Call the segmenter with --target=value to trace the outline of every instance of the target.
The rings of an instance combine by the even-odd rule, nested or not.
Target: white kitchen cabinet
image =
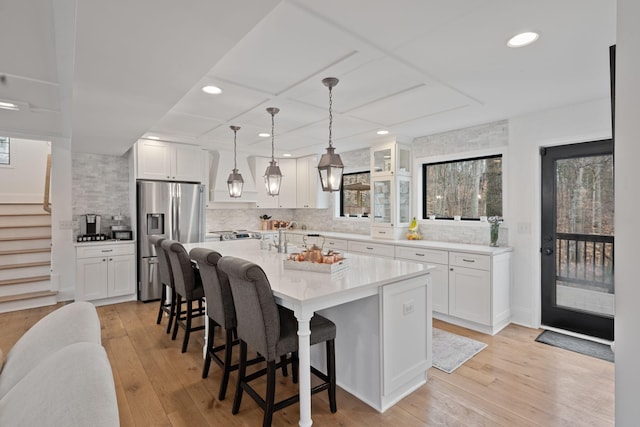
[[[113,243],[91,244],[84,243],[76,245],[76,290],[75,299],[81,301],[91,301],[102,300],[103,303],[118,302],[130,299],[135,299],[136,294],[135,253],[135,243]],[[121,297],[116,301],[110,299]]]
[[[461,319],[486,325],[491,324],[491,283],[489,271],[457,266],[449,266],[449,315],[454,316]]]
[[[371,234],[372,238],[391,239],[396,240],[404,237],[411,219],[411,153],[409,147],[396,142],[391,142],[371,148],[371,159],[372,219]]]
[[[411,247],[395,246],[395,257],[402,260],[417,261],[433,267],[430,271],[432,282],[432,309],[437,312],[449,314],[449,278],[448,251],[444,250],[438,250],[415,247]]]
[[[319,160],[319,156],[309,156],[296,159],[297,167],[297,208],[314,208],[321,209],[328,208],[329,197],[329,193],[322,191],[317,165]]]
[[[348,251],[382,257],[394,258],[395,254],[394,246],[385,244],[374,243],[355,241],[348,241]]]
[[[264,182],[264,173],[272,158],[255,157],[255,182],[257,190],[256,208],[296,208],[297,192],[297,172],[295,159],[277,159],[277,162],[283,176],[282,179],[279,195],[273,196],[267,194]]]
[[[141,140],[136,143],[137,167],[136,179],[143,179],[173,181],[196,182],[201,182],[204,175],[204,164],[203,159],[204,151],[198,147],[189,145],[172,143],[161,141],[145,140]]]

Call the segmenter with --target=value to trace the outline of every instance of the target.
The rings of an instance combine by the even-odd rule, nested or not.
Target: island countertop
[[[271,284],[275,296],[307,302],[316,301],[320,306],[324,305],[321,301],[329,299],[333,300],[345,298],[361,297],[377,294],[379,286],[427,274],[429,267],[421,263],[378,258],[346,252],[345,257],[349,263],[348,268],[332,273],[316,272],[286,269],[283,262],[289,254],[279,253],[274,249],[270,250],[260,249],[260,241],[252,239],[228,241],[212,241],[183,244],[187,251],[198,247],[216,250],[224,256],[234,256],[254,262],[263,268]]]

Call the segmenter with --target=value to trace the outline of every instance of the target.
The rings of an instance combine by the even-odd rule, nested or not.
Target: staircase
[[[6,312],[54,304],[56,303],[56,291],[51,290],[50,270],[51,266],[51,215],[44,210],[42,204],[0,204],[0,312]]]

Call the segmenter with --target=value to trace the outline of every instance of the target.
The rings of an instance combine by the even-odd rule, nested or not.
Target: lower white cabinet
[[[451,266],[449,273],[449,307],[448,314],[462,319],[486,325],[491,325],[491,283],[489,271],[456,266]]]
[[[414,246],[395,246],[395,259],[423,262],[433,268],[430,270],[432,283],[432,301],[433,317],[485,333],[493,335],[509,324],[510,318],[510,283],[511,269],[510,252],[486,254],[443,249],[422,248]]]
[[[395,254],[394,246],[386,244],[374,243],[363,242],[357,241],[348,241],[348,251],[371,255],[383,257],[394,258]]]
[[[135,270],[135,243],[115,243],[90,244],[86,243],[80,244],[76,247],[76,290],[75,299],[81,301],[89,301],[102,300],[110,298],[127,296],[131,299],[135,298],[136,289]]]

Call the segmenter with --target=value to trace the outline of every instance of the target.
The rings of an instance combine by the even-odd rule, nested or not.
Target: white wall
[[[617,5],[616,101],[615,178],[616,192],[615,209],[616,239],[615,243],[616,257],[616,311],[615,326],[616,348],[615,398],[616,412],[616,425],[622,427],[638,425],[640,418],[637,390],[640,383],[640,365],[637,358],[640,353],[640,289],[638,275],[638,242],[640,242],[640,231],[636,223],[640,205],[638,187],[638,164],[640,157],[640,29],[637,22],[640,18],[640,3],[636,0],[618,0]]]
[[[509,162],[507,181],[509,195],[508,208],[511,231],[509,235],[509,245],[513,247],[512,321],[529,327],[538,327],[540,323],[540,196],[540,147],[583,142],[611,138],[610,99],[600,100],[537,113],[509,120]]]
[[[0,203],[42,203],[44,187],[47,156],[50,152],[50,142],[44,141],[16,138],[10,138],[10,166],[0,166],[0,182],[6,183],[0,187]]]
[[[72,221],[72,200],[71,159],[70,142],[66,139],[54,139],[51,144],[52,150],[52,179],[51,183],[52,215],[52,283],[59,285],[58,301],[73,300],[75,292],[75,251],[72,230],[60,228],[60,221]]]

